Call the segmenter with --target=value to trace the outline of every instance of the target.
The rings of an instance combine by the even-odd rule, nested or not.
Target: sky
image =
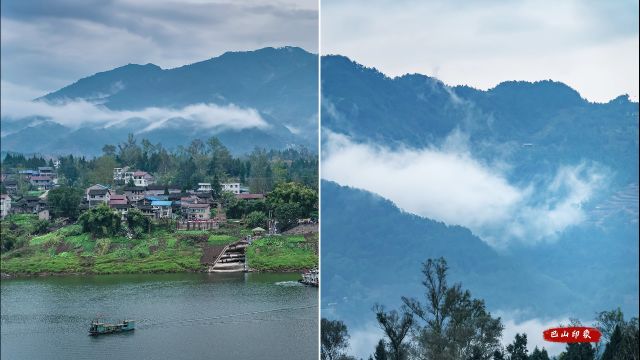
[[[584,98],[596,102],[606,102],[625,93],[638,102],[638,79],[639,75],[638,0],[603,1],[591,0],[516,0],[510,1],[488,0],[473,1],[421,0],[323,0],[321,20],[321,50],[323,54],[340,54],[369,67],[375,67],[387,75],[394,76],[410,73],[419,73],[436,77],[450,85],[468,85],[482,89],[491,88],[504,80],[525,80],[532,81],[550,79],[564,82],[579,91]]]
[[[253,50],[264,47],[299,46],[310,52],[318,53],[318,0],[134,0],[8,0],[1,3],[1,71],[3,90],[20,91],[11,95],[19,95],[37,97],[58,89],[89,75],[131,63],[153,63],[166,69],[216,57],[227,51]]]

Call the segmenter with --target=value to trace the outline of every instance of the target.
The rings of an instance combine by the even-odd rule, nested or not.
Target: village
[[[192,187],[158,181],[156,174],[131,166],[113,167],[108,180],[79,187],[80,181],[71,184],[63,173],[60,160],[50,159],[48,166],[10,167],[3,163],[0,186],[1,190],[0,217],[2,221],[2,275],[81,272],[96,273],[200,271],[209,272],[266,271],[307,271],[316,267],[318,250],[317,193],[301,183],[281,181],[272,185],[267,191],[255,192],[238,178],[226,177],[226,181],[199,181],[195,176]]]

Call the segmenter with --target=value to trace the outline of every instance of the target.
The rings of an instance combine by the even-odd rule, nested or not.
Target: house
[[[6,180],[2,182],[8,194],[16,194],[18,190],[18,182],[14,179],[6,179]]]
[[[262,200],[265,198],[264,194],[259,194],[243,193],[239,193],[241,194],[236,194],[235,197],[240,200],[245,200],[249,201],[254,200]]]
[[[18,214],[22,213],[33,214],[38,214],[43,210],[47,209],[47,205],[46,201],[36,196],[25,196],[15,201],[12,201],[11,208],[11,213],[15,213]]]
[[[138,210],[139,210],[146,216],[150,218],[156,218],[156,210],[152,207],[154,206],[143,204],[139,204],[135,206]]]
[[[116,211],[121,214],[122,218],[124,218],[128,212],[130,205],[128,201],[127,196],[125,195],[112,194],[108,204],[110,208]]]
[[[38,219],[41,220],[50,220],[50,216],[49,209],[47,208],[42,208],[37,211]]]
[[[85,190],[85,195],[87,203],[89,200],[89,191],[92,190],[106,190],[110,189],[110,187],[106,185],[98,184],[96,184],[89,187]]]
[[[132,187],[125,187],[124,189],[124,193],[127,197],[130,203],[131,202],[135,202],[139,201],[143,199],[145,195],[145,187],[138,186],[134,186]]]
[[[208,192],[212,191],[212,187],[211,183],[198,183],[198,187],[197,191],[200,192]]]
[[[87,192],[87,197],[86,199],[90,207],[94,207],[103,204],[109,204],[111,193],[109,189],[89,189]]]
[[[188,220],[206,220],[210,219],[210,211],[211,209],[209,204],[195,203],[182,202],[181,207],[182,213],[184,218]]]
[[[154,183],[154,177],[148,173],[144,171],[137,171],[133,173],[133,181],[135,186],[147,187],[149,185]]]
[[[239,194],[240,192],[241,184],[239,183],[221,183],[222,191],[226,191],[231,192],[235,194]]]
[[[50,189],[53,185],[54,184],[51,177],[49,176],[45,176],[35,175],[30,177],[30,184],[35,187],[42,190]]]
[[[41,176],[48,176],[52,178],[55,177],[54,169],[51,167],[38,167],[38,174]]]
[[[166,190],[169,188],[165,185],[156,184],[152,184],[147,186],[145,194],[147,196],[157,196],[164,195]]]
[[[6,194],[2,194],[1,196],[0,194],[0,218],[4,218],[10,213],[11,207],[11,198],[10,196]]]
[[[32,176],[38,176],[39,174],[37,170],[27,169],[26,170],[22,170],[18,171],[18,173],[28,179],[29,178]]]
[[[113,178],[114,182],[119,182],[124,180],[124,172],[126,171],[125,168],[120,168],[118,167],[113,169]]]
[[[160,200],[153,200],[155,201],[151,201],[151,205],[153,208],[155,212],[156,216],[156,218],[171,218],[172,214],[172,201]]]

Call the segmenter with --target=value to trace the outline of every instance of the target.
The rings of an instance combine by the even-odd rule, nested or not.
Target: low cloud
[[[323,151],[322,178],[373,192],[393,201],[403,210],[453,225],[461,225],[469,228],[491,245],[501,247],[514,240],[531,243],[553,239],[566,228],[582,223],[587,216],[581,205],[590,200],[604,180],[604,176],[594,166],[582,163],[562,167],[550,178],[533,180],[528,184],[513,184],[509,180],[505,171],[510,167],[502,163],[488,164],[474,157],[465,144],[465,137],[458,132],[454,132],[442,146],[417,149],[408,148],[392,149],[377,145],[353,142],[349,137],[331,133],[327,135]]]
[[[3,119],[20,119],[34,116],[38,116],[71,128],[78,128],[83,126],[106,127],[129,126],[133,120],[138,133],[142,133],[166,127],[189,126],[210,130],[240,130],[250,128],[266,128],[270,126],[254,108],[242,108],[235,105],[219,105],[207,103],[194,104],[179,108],[173,108],[151,107],[140,110],[130,111],[119,111],[111,110],[97,103],[81,100],[53,103],[42,101],[32,101],[16,96],[2,98],[2,113]],[[28,88],[13,87],[10,83],[2,82],[3,94],[5,89],[14,95],[32,95]]]
[[[517,320],[509,313],[502,313],[498,312],[497,315],[501,317],[504,327],[502,339],[502,343],[504,347],[513,342],[516,334],[527,334],[527,348],[531,353],[536,346],[540,349],[545,348],[550,356],[558,356],[564,349],[566,344],[548,342],[543,339],[543,331],[550,328],[559,326],[563,324],[565,325],[570,323],[569,318],[545,319],[533,318],[529,319]]]

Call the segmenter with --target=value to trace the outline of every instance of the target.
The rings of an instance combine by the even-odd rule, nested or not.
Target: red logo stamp
[[[560,327],[558,328],[554,328],[548,329],[543,332],[543,336],[546,341],[554,342],[569,343],[598,342],[600,341],[601,333],[597,328],[591,327]]]

